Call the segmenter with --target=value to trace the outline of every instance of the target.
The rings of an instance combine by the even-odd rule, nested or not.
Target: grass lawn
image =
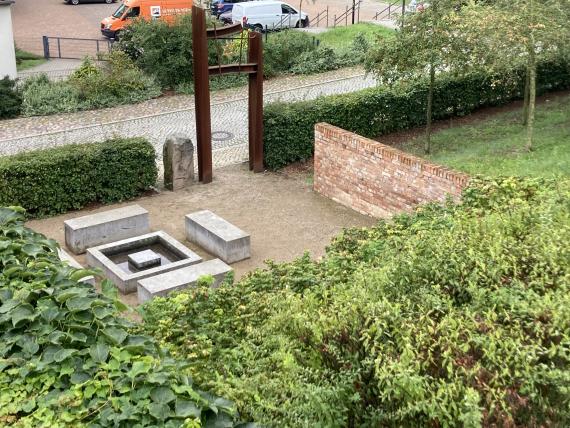
[[[537,106],[533,149],[530,153],[524,150],[526,130],[520,123],[521,113],[520,109],[498,114],[491,118],[464,125],[438,131],[432,136],[432,155],[426,156],[423,152],[423,137],[415,138],[398,146],[402,150],[411,152],[438,163],[472,174],[481,174],[490,176],[507,175],[534,176],[548,176],[559,175],[570,176],[570,95],[555,97],[549,97],[547,101]]]
[[[16,48],[17,68],[18,71],[22,71],[41,64],[47,61],[44,58],[38,55]]]
[[[388,28],[378,25],[366,23],[360,23],[354,25],[339,27],[329,30],[318,35],[321,45],[333,48],[344,48],[349,47],[357,34],[362,33],[370,42],[374,42],[379,35],[381,38],[390,37],[394,34],[394,31]]]

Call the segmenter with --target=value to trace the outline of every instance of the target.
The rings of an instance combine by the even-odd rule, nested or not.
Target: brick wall
[[[385,217],[401,211],[409,211],[415,206],[423,202],[444,200],[448,194],[455,196],[460,195],[462,188],[468,184],[469,176],[442,166],[431,163],[423,159],[325,123],[315,124],[314,187],[315,191],[359,212],[376,217]]]

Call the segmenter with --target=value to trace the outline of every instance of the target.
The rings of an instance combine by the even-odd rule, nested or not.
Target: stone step
[[[157,296],[164,296],[173,291],[195,286],[199,278],[206,275],[210,275],[214,277],[214,282],[213,286],[218,286],[229,272],[232,271],[231,267],[219,259],[214,259],[200,263],[185,267],[155,276],[139,280],[137,286],[138,299],[139,303],[143,303]]]
[[[203,248],[210,253],[218,257],[227,263],[233,263],[250,257],[250,235],[240,229],[212,212],[208,210],[202,210],[185,216],[185,224],[186,236],[188,240],[195,243]]]
[[[80,254],[85,252],[88,248],[129,238],[150,232],[149,214],[147,210],[136,204],[84,216],[64,221],[65,229],[65,240],[67,248],[75,254]]]

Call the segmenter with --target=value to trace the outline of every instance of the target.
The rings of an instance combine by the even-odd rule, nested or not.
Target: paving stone
[[[141,270],[147,268],[161,265],[161,256],[153,251],[149,249],[128,255],[128,259],[129,263],[137,269]]]

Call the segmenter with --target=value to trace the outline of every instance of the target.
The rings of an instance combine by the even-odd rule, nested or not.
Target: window
[[[297,14],[297,12],[289,6],[284,4],[282,6],[282,14]]]
[[[112,16],[116,18],[120,18],[124,13],[127,8],[123,3],[113,14]]]
[[[130,8],[127,13],[126,18],[134,18],[139,16],[140,12],[140,7],[132,7],[134,8]]]

